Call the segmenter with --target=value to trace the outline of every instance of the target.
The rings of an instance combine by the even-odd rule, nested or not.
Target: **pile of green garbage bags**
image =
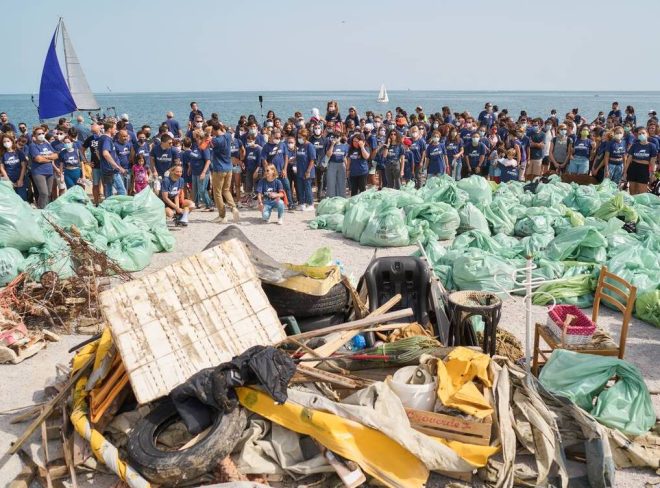
[[[337,197],[323,200],[318,206],[316,218],[309,223],[309,228],[334,230],[361,244],[380,247],[413,245],[422,242],[436,272],[449,290],[475,289],[495,292],[505,297],[507,292],[519,288],[513,275],[517,269],[524,267],[528,256],[535,262],[534,278],[559,281],[541,286],[533,300],[535,304],[544,305],[553,302],[588,307],[593,303],[593,294],[602,265],[637,287],[636,316],[660,328],[660,198],[650,193],[632,196],[618,190],[616,184],[607,179],[598,185],[581,185],[564,183],[555,175],[545,182],[530,184],[515,181],[497,185],[476,174],[457,182],[448,176],[432,177],[418,190],[411,182],[399,190],[385,189],[379,191],[372,189],[348,199]],[[450,245],[438,244],[453,239]]]
[[[68,230],[75,226],[85,240],[119,264],[123,270],[130,272],[142,270],[150,263],[153,253],[172,251],[175,241],[166,226],[163,202],[148,188],[134,196],[112,196],[97,207],[93,206],[83,188],[75,186],[42,210],[36,210],[22,200],[11,187],[3,182],[0,186],[0,286],[4,286],[23,271],[37,281],[45,272],[54,271],[62,278],[73,276],[74,270],[68,245],[54,229],[50,222]]]

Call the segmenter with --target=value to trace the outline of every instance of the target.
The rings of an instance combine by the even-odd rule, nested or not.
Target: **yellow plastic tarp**
[[[487,373],[490,359],[488,355],[462,347],[457,347],[447,356],[445,362],[438,360],[437,365],[438,384],[437,395],[444,406],[456,408],[477,418],[482,419],[493,413],[493,409],[474,383],[474,379],[479,379],[483,385],[488,387],[493,386]]]
[[[403,447],[379,431],[333,414],[303,407],[289,401],[279,406],[266,394],[250,387],[241,387],[236,389],[240,403],[246,408],[290,430],[310,436],[327,448],[343,457],[359,464],[367,473],[388,486],[397,487],[424,487],[430,472],[423,463]]]
[[[310,295],[319,296],[323,296],[327,294],[331,288],[341,281],[341,274],[339,266],[317,266],[297,265],[286,263],[283,265],[291,270],[301,273],[300,275],[296,275],[274,285]]]

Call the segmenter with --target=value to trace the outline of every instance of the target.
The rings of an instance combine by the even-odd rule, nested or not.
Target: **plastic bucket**
[[[409,384],[410,379],[414,376],[418,366],[407,366],[398,370],[393,376],[390,382],[390,385],[395,394],[399,397],[404,407],[412,408],[417,410],[432,411],[436,401],[437,380],[426,372],[425,384]]]

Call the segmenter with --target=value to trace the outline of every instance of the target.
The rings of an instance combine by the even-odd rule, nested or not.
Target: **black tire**
[[[345,322],[345,318],[343,313],[337,313],[337,314],[305,318],[298,321],[298,325],[301,332],[307,332],[326,328],[335,325],[341,324]]]
[[[342,311],[347,307],[349,296],[346,288],[341,282],[332,287],[326,295],[322,296],[316,296],[298,292],[285,288],[261,282],[262,286],[271,304],[279,316],[283,316],[292,315],[297,318],[315,317],[334,314]]]
[[[139,421],[129,436],[127,447],[129,464],[151,482],[168,486],[179,486],[191,481],[214,469],[221,460],[231,453],[244,431],[247,421],[245,410],[240,407],[228,414],[218,414],[206,435],[190,447],[176,451],[162,450],[156,444],[156,436],[180,417],[170,400],[161,403],[145,417]]]

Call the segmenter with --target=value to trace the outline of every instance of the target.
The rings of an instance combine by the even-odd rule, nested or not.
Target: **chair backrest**
[[[623,315],[623,322],[620,337],[618,358],[622,359],[624,356],[628,329],[632,314],[636,298],[636,287],[632,285],[617,275],[608,271],[605,265],[601,269],[594,297],[592,321],[597,323],[601,301],[605,301],[614,308],[620,311]]]

